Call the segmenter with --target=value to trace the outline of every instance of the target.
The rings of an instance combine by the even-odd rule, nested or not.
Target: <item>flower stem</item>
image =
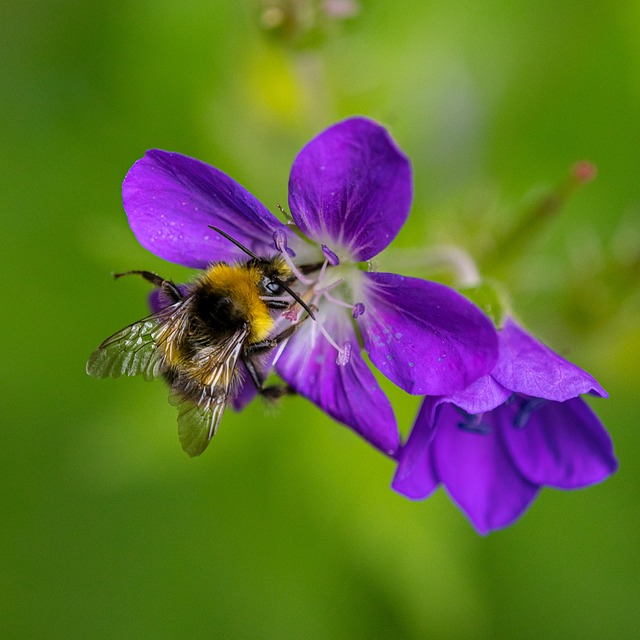
[[[539,199],[528,209],[517,223],[501,237],[481,261],[483,270],[510,263],[521,251],[524,246],[532,241],[541,231],[561,210],[569,199],[580,187],[593,179],[597,173],[594,165],[584,160],[575,164],[567,177],[556,188]]]

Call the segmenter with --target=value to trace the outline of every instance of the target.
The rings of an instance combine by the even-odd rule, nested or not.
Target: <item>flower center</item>
[[[275,231],[273,238],[276,247],[302,287],[300,294],[306,303],[320,311],[316,316],[314,335],[320,334],[336,351],[336,362],[340,367],[349,364],[353,347],[350,339],[341,343],[331,335],[327,325],[334,326],[336,318],[340,318],[343,323],[346,310],[350,311],[351,318],[357,318],[365,312],[364,302],[351,302],[354,288],[352,284],[353,279],[359,277],[360,271],[357,264],[348,262],[341,263],[339,256],[325,244],[321,247],[324,259],[314,270],[305,265],[298,266],[294,263],[292,253],[287,244],[286,236],[283,232]],[[295,305],[283,314],[289,321],[296,322],[299,309]]]

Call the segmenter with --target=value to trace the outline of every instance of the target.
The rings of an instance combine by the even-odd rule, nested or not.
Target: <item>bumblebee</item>
[[[307,312],[302,321],[315,317],[311,309],[290,287],[296,278],[280,254],[268,259],[260,258],[223,231],[210,227],[246,252],[249,261],[230,264],[223,262],[214,263],[186,289],[149,271],[129,271],[115,276],[139,275],[159,289],[170,304],[159,311],[124,328],[105,340],[92,354],[87,363],[87,373],[97,378],[141,375],[148,380],[163,376],[170,387],[170,402],[178,407],[178,426],[180,441],[185,452],[191,456],[198,456],[205,450],[216,431],[232,392],[242,378],[239,365],[243,364],[260,394],[273,398],[288,392],[284,385],[266,387],[261,357],[292,335],[301,322],[292,325],[273,336],[276,322],[272,314],[273,310],[286,310],[297,303]]]

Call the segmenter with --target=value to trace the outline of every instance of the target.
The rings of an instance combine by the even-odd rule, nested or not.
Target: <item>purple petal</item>
[[[561,402],[589,392],[607,398],[607,393],[591,375],[561,357],[526,333],[512,320],[508,319],[500,334],[500,355],[498,363],[492,373],[493,377],[501,384],[512,391],[535,397]]]
[[[237,365],[239,370],[240,381],[233,391],[232,400],[232,405],[235,411],[240,411],[255,398],[258,393],[255,384],[252,380],[243,362],[239,361]]]
[[[280,229],[290,233],[285,225],[276,218],[250,193],[223,172],[198,160],[175,153],[152,149],[130,169],[123,183],[123,200],[130,226],[141,245],[163,259],[190,267],[203,269],[213,261],[231,261],[248,257],[240,249],[208,227],[213,225],[226,232],[260,256],[273,255],[272,242],[273,231]]]
[[[617,461],[613,452],[613,444],[603,425],[583,399],[575,398],[561,403],[549,401],[533,411],[525,427],[517,429],[508,424],[505,430],[505,441],[515,464],[523,475],[535,484],[545,484],[565,489],[581,488],[601,481],[617,470]],[[518,406],[508,408],[513,415]]]
[[[254,382],[250,376],[245,364],[240,360],[237,364],[238,368],[239,382],[232,392],[232,401],[233,407],[236,411],[240,411],[258,395],[258,391]],[[275,348],[254,361],[253,363],[261,380],[266,381],[273,369],[273,364],[279,349]],[[290,323],[281,317],[276,319],[276,324],[271,336],[276,335],[287,328]]]
[[[501,437],[500,431],[503,419],[500,408],[486,415],[482,418],[491,431],[487,433],[472,433],[459,428],[460,415],[452,404],[444,404],[437,415],[436,434],[433,441],[435,464],[438,476],[452,498],[469,518],[479,533],[484,534],[509,525],[521,516],[537,495],[538,487],[524,478],[515,467]]]
[[[152,290],[148,297],[148,304],[152,313],[156,313],[168,306],[174,303],[162,290],[157,288]],[[177,286],[183,295],[187,295],[189,291],[189,285],[181,284]]]
[[[407,441],[398,454],[398,466],[392,484],[393,489],[411,499],[418,500],[427,498],[437,488],[439,481],[432,460],[432,449],[430,445],[434,432],[433,428],[434,416],[440,400],[436,398],[426,398],[423,404]]]
[[[397,147],[384,128],[365,118],[352,118],[334,125],[309,142],[300,152],[293,164],[289,184],[289,205],[293,219],[304,234],[334,250],[342,248],[348,250],[351,258],[358,261],[368,260],[379,253],[394,239],[408,216],[412,198],[412,175],[409,161]]]
[[[501,385],[490,375],[485,375],[480,378],[471,384],[462,391],[452,394],[446,397],[446,401],[454,404],[470,414],[479,414],[492,410],[506,402],[512,394],[511,390],[506,389]]]
[[[151,309],[152,313],[156,313],[172,303],[167,299],[167,297],[162,291],[158,289],[154,289],[148,296],[148,304]]]
[[[307,320],[290,340],[276,366],[278,373],[299,393],[313,402],[335,419],[349,426],[377,448],[387,454],[393,454],[400,445],[396,421],[390,404],[361,355],[358,346],[357,338],[348,313],[331,315],[320,313],[317,317],[317,321]],[[343,366],[336,364],[337,351],[317,329],[320,322],[338,344],[342,345],[349,340],[353,344],[349,362]]]
[[[441,284],[387,273],[364,273],[365,289],[364,293],[367,312],[356,319],[362,329],[365,347],[377,368],[397,385],[412,394],[443,395],[462,390],[481,376],[490,372],[497,358],[497,335],[490,320],[474,305],[458,293]]]

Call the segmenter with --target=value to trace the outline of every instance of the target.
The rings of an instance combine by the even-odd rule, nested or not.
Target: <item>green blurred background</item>
[[[279,21],[257,1],[20,1],[0,4],[0,184],[3,201],[3,284],[1,477],[0,630],[1,638],[453,638],[636,638],[640,627],[638,369],[640,358],[640,188],[640,4],[626,0],[505,0],[361,1],[359,15],[343,22],[326,21],[315,31],[260,28]],[[393,464],[301,398],[288,399],[273,413],[256,403],[240,414],[228,413],[210,449],[199,459],[189,460],[178,444],[174,411],[162,386],[133,379],[97,382],[84,374],[85,358],[104,337],[145,313],[146,283],[130,280],[114,283],[109,273],[135,268],[152,269],[177,280],[188,277],[186,270],[162,262],[139,247],[129,231],[120,201],[120,183],[131,164],[152,146],[206,159],[236,178],[271,208],[286,201],[286,183],[292,159],[305,142],[333,121],[354,114],[365,114],[383,122],[414,162],[416,193],[413,215],[394,246],[401,250],[454,242],[472,253],[509,288],[521,319],[552,346],[596,375],[612,396],[593,404],[612,434],[621,463],[620,472],[601,486],[574,493],[545,490],[526,516],[510,529],[480,538],[442,492],[424,503],[411,503],[389,490]],[[574,161],[591,159],[598,167],[598,179],[580,189],[560,212],[503,258],[494,249],[565,179]],[[393,394],[404,434],[417,408],[416,399]]]

